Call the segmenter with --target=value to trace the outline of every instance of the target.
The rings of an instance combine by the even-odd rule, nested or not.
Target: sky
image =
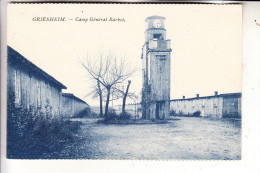
[[[239,5],[199,5],[149,4],[151,5],[133,4],[129,5],[123,4],[8,4],[7,35],[7,43],[10,46],[63,84],[69,88],[63,92],[72,93],[82,99],[91,105],[98,105],[98,100],[91,97],[85,97],[90,90],[90,85],[86,75],[87,74],[78,61],[85,57],[90,57],[94,62],[100,50],[105,53],[110,52],[116,53],[119,57],[124,56],[128,64],[137,69],[137,72],[130,78],[132,81],[130,88],[130,92],[140,93],[142,86],[141,69],[142,65],[141,56],[141,49],[144,43],[146,25],[145,21],[146,17],[156,15],[166,17],[165,24],[167,39],[171,39],[171,46],[172,50],[171,59],[171,99],[176,99],[181,98],[185,94],[186,98],[195,97],[195,93],[201,96],[213,95],[215,90],[221,93],[226,93],[241,92],[242,56],[242,7]],[[32,21],[33,17],[65,17],[67,21],[63,22]],[[124,18],[124,22],[96,21],[75,21],[76,18],[87,19],[92,18]],[[132,99],[127,102],[132,103]],[[120,100],[114,103],[120,103]]]

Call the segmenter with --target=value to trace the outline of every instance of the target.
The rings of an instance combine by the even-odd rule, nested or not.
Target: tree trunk
[[[145,119],[146,119],[146,104],[145,91],[142,91],[142,99],[141,103],[142,107],[142,117],[140,118]]]
[[[102,92],[99,80],[97,83],[99,92],[100,106],[100,117],[103,117],[103,111],[102,98]]]
[[[131,82],[129,79],[128,84],[126,90],[126,92],[124,94],[123,101],[122,110],[122,114],[126,113],[125,112],[125,106],[126,100],[128,93]]]
[[[107,97],[105,109],[105,116],[107,119],[108,115],[109,101],[110,97],[110,91],[111,87],[108,87],[107,90]]]

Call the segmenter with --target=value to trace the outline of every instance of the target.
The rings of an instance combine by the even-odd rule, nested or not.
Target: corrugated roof
[[[210,96],[196,97],[192,98],[178,99],[173,99],[169,101],[175,101],[188,100],[203,99],[213,98],[220,97],[235,97],[233,96],[241,97],[242,94],[240,93],[225,93],[227,94],[223,94]]]
[[[41,69],[34,64],[19,53],[15,50],[9,46],[8,47],[8,63],[16,63],[16,64],[29,66],[32,71],[40,75],[47,80],[63,89],[67,89],[67,87],[58,81],[53,77],[51,76]]]
[[[62,93],[62,96],[70,97],[75,99],[76,100],[84,103],[88,105],[86,102],[72,94],[73,93]]]

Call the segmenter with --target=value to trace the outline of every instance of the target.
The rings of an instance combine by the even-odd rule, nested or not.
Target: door
[[[156,115],[156,119],[159,119],[159,114],[160,110],[159,112],[160,108],[160,102],[156,102],[156,113],[155,111]]]
[[[165,117],[165,111],[166,113],[165,108],[165,101],[157,101],[156,104],[156,119],[164,119]]]
[[[202,109],[201,114],[202,117],[206,116],[205,115],[205,111],[206,110]]]

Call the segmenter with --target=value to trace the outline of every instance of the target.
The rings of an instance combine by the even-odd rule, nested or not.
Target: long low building
[[[215,91],[215,95],[211,96],[199,97],[198,93],[196,98],[185,98],[183,95],[183,99],[175,99],[170,101],[170,109],[173,114],[180,115],[193,115],[194,113],[201,114],[199,115],[203,117],[222,118],[240,118],[241,116],[241,93],[220,94],[220,96],[217,91],[216,93]]]
[[[62,89],[68,88],[48,74],[28,60],[16,51],[10,47],[8,47],[8,101],[12,101],[15,105],[27,110],[33,111],[39,114],[42,113],[46,114],[47,113],[53,116],[60,115],[62,107]]]
[[[71,94],[62,93],[62,89],[66,89],[68,88],[57,80],[28,60],[19,53],[12,48],[8,46],[8,60],[7,58],[8,70],[7,84],[8,90],[8,105],[14,105],[15,107],[19,107],[24,110],[33,112],[38,115],[42,114],[43,115],[54,117],[71,117],[77,115],[85,109],[90,107],[87,103]]]
[[[63,112],[63,116],[68,117],[79,116],[87,113],[90,109],[89,105],[84,101],[70,93],[62,93]]]

